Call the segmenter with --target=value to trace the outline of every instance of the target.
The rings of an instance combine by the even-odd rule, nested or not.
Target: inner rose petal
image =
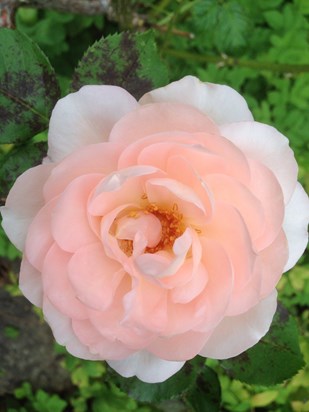
[[[131,143],[138,140],[155,133],[179,130],[187,132],[201,132],[206,130],[211,133],[219,133],[218,127],[212,122],[212,120],[193,107],[178,103],[156,103],[142,106],[122,117],[122,119],[116,123],[110,134],[109,140],[112,142]]]

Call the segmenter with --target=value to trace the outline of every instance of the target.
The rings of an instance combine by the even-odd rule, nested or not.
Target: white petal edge
[[[297,183],[296,188],[289,202],[286,207],[283,225],[283,228],[287,238],[288,243],[289,255],[284,271],[291,269],[296,263],[303,253],[307,246],[308,242],[308,233],[307,229],[309,221],[309,198],[300,183]]]
[[[145,351],[139,351],[123,360],[107,361],[108,365],[122,376],[127,378],[135,376],[142,381],[148,383],[157,383],[165,381],[180,370],[183,366],[185,362],[168,361],[158,358],[150,353]]]
[[[53,110],[50,122],[48,139],[49,143],[48,155],[51,160],[56,162],[61,160],[78,148],[91,144],[107,141],[111,130],[115,123],[124,115],[138,107],[137,101],[125,90],[117,86],[93,85],[82,87],[78,92],[72,93],[59,100]]]
[[[241,122],[220,126],[221,134],[233,143],[246,155],[262,163],[273,172],[280,184],[283,192],[285,204],[288,202],[295,188],[297,180],[298,167],[292,149],[290,148],[288,139],[276,129],[268,125],[257,122]]]
[[[22,292],[27,299],[33,304],[39,307],[43,306],[42,305],[43,290],[42,283],[42,277],[41,273],[34,268],[24,256],[21,264],[19,280],[19,287]]]
[[[185,77],[164,87],[156,89],[142,96],[139,102],[143,105],[150,103],[161,102],[176,102],[190,105],[198,109],[203,113],[209,116],[213,121],[219,125],[233,122],[244,121],[252,121],[253,117],[244,98],[235,90],[228,86],[202,82],[197,78],[193,76],[185,76]]]
[[[71,319],[67,317],[57,310],[46,297],[44,297],[43,304],[43,311],[44,317],[51,328],[54,336],[57,342],[61,345],[65,346],[68,352],[75,356],[83,359],[92,360],[99,360],[102,358],[89,352],[88,348],[79,341],[74,333],[72,328]]]
[[[215,329],[213,333],[199,354],[199,355],[215,359],[227,359],[238,355],[256,344],[269,330],[277,305],[277,292],[276,290],[270,295],[261,301],[247,312],[237,316],[225,317]]]
[[[37,213],[44,204],[43,194],[42,189],[54,165],[52,164],[43,164],[28,170],[18,177],[8,195],[5,206],[0,208],[3,220],[2,221],[2,225],[9,239],[19,250],[23,251],[29,226]]]

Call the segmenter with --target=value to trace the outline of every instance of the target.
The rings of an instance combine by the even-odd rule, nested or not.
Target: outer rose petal
[[[138,104],[134,98],[125,90],[116,86],[98,86],[93,85],[82,87],[78,92],[70,94],[59,100],[54,109],[50,121],[48,142],[49,141],[48,157],[54,162],[59,161],[78,148],[94,143],[99,143],[107,140],[110,132],[115,123],[127,113],[136,108]]]
[[[54,336],[57,342],[62,345],[65,346],[69,353],[75,356],[84,359],[95,360],[99,360],[102,358],[89,352],[88,348],[79,341],[73,331],[70,318],[66,316],[61,312],[56,309],[51,303],[45,295],[44,297],[43,306],[43,310],[44,316],[51,328]]]
[[[289,253],[289,258],[284,269],[286,271],[292,268],[296,263],[306,248],[308,241],[308,235],[307,228],[309,217],[309,199],[302,186],[298,182],[291,199],[286,207],[283,228],[287,237]]]
[[[19,279],[19,287],[22,292],[27,298],[30,302],[37,306],[41,307],[42,305],[43,288],[42,287],[42,278],[41,273],[34,268],[24,256],[21,265]]]
[[[228,86],[202,82],[194,76],[187,76],[182,79],[174,82],[164,87],[157,89],[145,94],[139,101],[141,105],[157,102],[172,102],[185,103],[195,107],[208,116],[219,125],[231,122],[253,120],[252,114],[249,110],[246,102],[240,94]]]
[[[181,369],[185,362],[166,361],[155,356],[145,351],[141,351],[134,354],[123,360],[117,361],[107,361],[108,364],[121,375],[124,377],[128,377],[137,376],[141,380],[148,383],[158,383],[164,381],[176,373]]]
[[[245,155],[258,161],[267,166],[274,174],[280,183],[284,196],[285,204],[288,202],[296,186],[298,167],[293,152],[289,146],[289,142],[287,138],[274,128],[264,124],[256,122],[243,122],[225,125],[220,128],[222,135],[232,142],[245,153]]]
[[[277,307],[277,290],[248,311],[240,315],[231,317],[225,317],[219,325],[215,328],[213,333],[199,354],[202,356],[218,359],[227,359],[238,355],[256,344],[268,331]]]
[[[8,195],[5,206],[0,208],[3,219],[2,225],[9,239],[19,250],[23,250],[29,226],[39,210],[44,204],[42,189],[45,182],[54,166],[51,164],[45,164],[29,169],[20,176],[19,176]]]
[[[143,106],[129,113],[118,122],[112,130],[109,138],[111,142],[130,143],[137,141],[145,137],[163,132],[197,132],[218,133],[217,125],[213,121],[198,110],[184,104],[174,103],[166,103],[166,102]]]

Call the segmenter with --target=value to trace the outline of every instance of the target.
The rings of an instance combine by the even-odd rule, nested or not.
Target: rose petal
[[[93,232],[89,223],[87,212],[87,206],[88,200],[97,183],[101,180],[101,174],[90,174],[88,175],[80,176],[72,181],[58,199],[51,218],[51,229],[53,237],[58,245],[64,250],[68,252],[73,252],[85,245],[96,242],[98,240],[96,234]]]
[[[82,302],[94,309],[103,311],[112,304],[114,298],[115,292],[125,273],[123,269],[119,263],[105,256],[103,248],[101,243],[95,243],[86,245],[75,252],[68,265],[68,275],[77,297]]]
[[[296,186],[298,167],[293,152],[290,147],[288,139],[274,128],[270,126],[256,122],[241,122],[225,125],[220,128],[222,135],[231,141],[245,153],[248,157],[258,161],[268,167],[274,174],[280,183],[284,196],[285,204],[288,202]]]
[[[55,243],[50,249],[45,258],[42,273],[43,285],[44,293],[55,308],[70,318],[85,319],[87,315],[84,306],[77,298],[68,278],[67,267],[72,254],[62,251]]]
[[[42,279],[41,273],[32,266],[24,255],[21,264],[19,278],[19,287],[22,292],[27,299],[36,306],[41,307],[42,305],[43,294]]]
[[[28,229],[35,215],[44,204],[42,189],[45,182],[54,166],[51,164],[45,164],[29,169],[17,178],[7,197],[5,206],[0,208],[3,220],[2,221],[2,225],[9,239],[18,249],[22,251],[24,247]]]
[[[218,128],[208,117],[202,114],[199,110],[181,103],[166,103],[164,102],[142,106],[123,117],[114,127],[111,132],[110,137],[110,142],[119,142],[128,144],[139,140],[145,137],[162,132],[174,131],[187,132],[199,132],[218,133]]]
[[[148,383],[158,383],[164,381],[176,373],[181,369],[185,362],[176,362],[163,360],[145,351],[140,351],[122,360],[116,361],[107,361],[107,363],[123,377],[129,377],[136,376],[142,381]]]
[[[41,271],[45,257],[54,242],[51,232],[51,216],[57,202],[57,199],[53,199],[42,207],[31,223],[29,227],[26,241],[25,250],[25,255],[29,261],[37,270]]]
[[[53,170],[44,187],[44,197],[47,202],[54,197],[61,194],[70,183],[72,181],[76,178],[86,174],[98,173],[102,174],[102,178],[107,174],[109,174],[117,168],[118,158],[122,148],[121,145],[109,143],[99,143],[101,144],[90,145],[82,148],[76,151],[58,164]]]
[[[219,325],[215,329],[213,333],[199,354],[206,357],[217,359],[227,359],[238,355],[256,344],[268,331],[277,307],[277,292],[273,290],[273,293],[267,297],[247,312],[234,317],[225,317]]]
[[[95,143],[107,141],[110,132],[115,123],[127,113],[135,109],[139,105],[136,101],[128,92],[121,88],[116,86],[99,86],[92,85],[83,87],[77,92],[69,94],[58,101],[54,109],[50,120],[48,141],[49,145],[48,156],[55,162],[60,161],[77,149]]]
[[[183,102],[196,108],[210,117],[217,125],[239,121],[253,120],[252,114],[249,110],[246,102],[242,96],[236,91],[228,86],[202,82],[194,76],[186,76],[180,80],[171,83],[164,87],[156,89],[144,95],[139,102],[143,105],[156,102]]]
[[[88,347],[90,352],[104,360],[108,359],[111,360],[111,359],[116,360],[121,359],[132,354],[134,350],[131,350],[122,343],[116,340],[109,340],[103,337],[93,326],[88,320],[80,320],[72,319],[72,328],[76,336],[77,336],[81,343]]]
[[[61,345],[65,346],[68,352],[77,357],[84,359],[93,360],[97,360],[102,359],[98,355],[90,353],[90,352],[86,346],[82,344],[73,331],[71,323],[71,319],[63,314],[63,312],[56,309],[45,295],[43,303],[43,311],[44,317],[49,324],[52,330],[54,336],[57,342]]]
[[[296,263],[305,250],[308,243],[308,234],[307,229],[309,218],[309,200],[307,195],[302,186],[298,182],[296,188],[289,202],[286,207],[285,212],[283,227],[288,241],[289,257],[284,269],[286,271],[292,268]]]

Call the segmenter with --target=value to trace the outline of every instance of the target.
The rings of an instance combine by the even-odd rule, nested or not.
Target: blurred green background
[[[16,15],[16,26],[31,37],[45,52],[56,71],[63,94],[67,92],[73,70],[79,60],[90,45],[101,37],[124,30],[141,31],[151,28],[155,31],[158,47],[162,60],[168,65],[170,80],[176,80],[187,74],[197,75],[203,81],[227,84],[239,91],[247,100],[256,120],[274,126],[289,138],[299,165],[299,179],[309,192],[309,46],[309,0],[183,0],[137,1],[114,1],[114,18],[108,19],[104,16],[85,16],[51,10],[38,10],[30,8],[20,8]],[[49,412],[74,411],[78,412],[159,411],[186,411],[179,404],[141,405],[120,391],[113,383],[104,381],[105,367],[103,363],[82,361],[65,354],[59,346],[55,350],[63,357],[63,366],[70,372],[73,389],[62,393],[53,393],[40,389],[32,389],[30,384],[26,382],[11,395],[7,395],[4,399],[7,410]],[[308,365],[290,380],[272,387],[250,386],[229,378],[217,361],[207,361],[219,374],[222,391],[222,411],[246,412],[251,411],[309,412],[309,370]],[[278,286],[280,299],[297,319],[300,331],[300,345],[307,364],[309,360],[308,326],[309,322],[309,261],[308,254],[303,257],[295,268],[283,276]],[[0,257],[14,261],[19,254],[8,242],[1,231],[0,242]],[[11,265],[10,272],[1,285],[11,293],[17,294],[17,275]],[[6,331],[14,340],[14,329]]]

